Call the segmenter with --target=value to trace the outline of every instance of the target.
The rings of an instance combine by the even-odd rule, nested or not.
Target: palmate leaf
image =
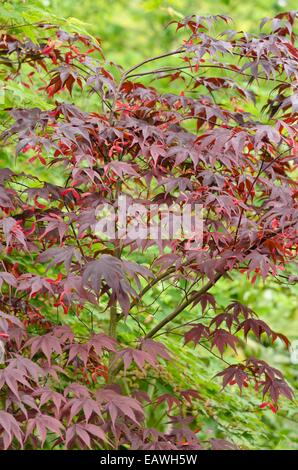
[[[126,371],[129,367],[132,362],[135,362],[138,367],[142,370],[144,367],[145,363],[148,363],[153,366],[156,365],[156,361],[153,355],[148,353],[148,352],[130,348],[126,348],[116,353],[115,357],[115,361],[122,359],[124,364],[124,370]]]
[[[291,388],[285,381],[283,374],[277,369],[271,366],[264,361],[252,358],[251,358],[246,361],[246,365],[247,369],[251,371],[253,375],[259,379],[259,383],[261,390],[262,388],[263,398],[266,394],[270,395],[274,403],[277,403],[279,396],[282,395],[286,396],[290,400],[292,400],[294,396],[293,390]]]
[[[171,360],[171,357],[170,352],[166,347],[165,345],[159,342],[155,341],[151,339],[144,339],[141,343],[141,349],[145,351],[152,356],[156,361],[158,357],[160,357],[167,360]]]
[[[68,401],[67,405],[63,408],[63,414],[69,412],[69,422],[82,411],[84,415],[86,422],[88,423],[92,415],[93,414],[97,416],[103,420],[101,409],[97,401],[93,400],[92,398],[86,397],[79,398],[74,398]]]
[[[237,384],[241,392],[243,387],[247,387],[250,382],[254,381],[256,385],[256,388],[262,390],[263,398],[267,393],[272,398],[273,403],[277,403],[279,396],[283,395],[290,400],[292,400],[294,396],[293,391],[285,381],[282,373],[278,370],[270,366],[266,362],[254,358],[250,358],[243,364],[238,364],[232,365],[216,375],[223,377],[223,389],[228,385]]]
[[[134,167],[131,164],[123,162],[115,161],[108,163],[105,167],[105,171],[112,170],[119,178],[123,179],[123,175],[127,175],[134,176],[138,177],[139,176],[137,172]]]
[[[47,269],[50,269],[51,267],[59,265],[63,263],[65,267],[67,273],[69,273],[72,260],[74,259],[80,263],[82,258],[80,251],[74,247],[59,247],[55,248],[51,248],[45,251],[39,255],[39,260],[42,264],[51,260],[51,262],[47,265]]]
[[[167,406],[170,413],[174,405],[178,406],[178,408],[181,404],[180,400],[178,398],[171,394],[163,394],[157,398],[156,402],[158,405],[165,402],[167,405]]]
[[[294,393],[293,391],[285,381],[286,380],[279,379],[277,378],[272,380],[271,378],[267,376],[264,382],[262,383],[263,387],[263,397],[267,394],[269,394],[271,398],[274,403],[277,403],[280,396],[280,395],[284,395],[287,399],[292,400],[294,397]]]
[[[26,346],[30,346],[31,354],[32,359],[38,352],[42,352],[47,359],[50,366],[51,362],[51,357],[53,353],[60,355],[62,354],[61,342],[59,340],[54,334],[50,333],[42,336],[37,336],[32,338],[27,341]]]
[[[159,357],[167,360],[171,360],[171,356],[164,345],[150,339],[141,340],[140,349],[125,348],[115,354],[114,362],[116,363],[120,360],[123,360],[124,366],[125,371],[130,367],[131,363],[135,363],[139,369],[143,370],[146,363],[151,365],[153,367],[157,365]]]
[[[15,278],[12,274],[5,272],[0,272],[0,291],[3,283],[4,282],[13,287],[16,287],[17,283]]]
[[[212,450],[237,450],[237,446],[231,442],[228,441],[224,439],[211,439],[210,441]]]
[[[196,324],[191,329],[191,330],[186,333],[184,337],[185,339],[185,343],[193,342],[197,344],[200,342],[201,338],[209,338],[210,332],[208,327],[200,323]]]
[[[66,398],[60,393],[56,391],[46,387],[38,389],[37,388],[34,392],[34,396],[35,396],[39,397],[40,403],[40,407],[42,407],[49,402],[49,401],[53,403],[56,409],[56,416],[54,417],[58,418],[62,409],[62,407],[66,402]]]
[[[15,354],[15,356],[7,361],[8,363],[8,367],[11,368],[18,370],[23,373],[29,378],[37,383],[38,383],[39,379],[45,376],[45,373],[42,367],[41,367],[35,362],[26,357],[23,356],[19,354]]]

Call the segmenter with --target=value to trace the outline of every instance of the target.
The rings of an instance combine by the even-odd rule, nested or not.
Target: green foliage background
[[[107,58],[127,68],[147,57],[172,49],[177,39],[173,28],[164,29],[168,22],[193,13],[201,15],[223,13],[232,16],[235,22],[234,28],[254,31],[263,16],[273,16],[283,10],[296,9],[296,0],[262,0],[243,2],[236,0],[135,0],[131,1],[117,0],[54,0],[32,1],[15,0],[11,2],[0,2],[0,24],[13,26],[12,31],[29,36],[35,42],[39,34],[34,27],[34,22],[55,19],[64,29],[86,31],[102,39],[104,52]],[[231,440],[245,448],[262,449],[298,449],[298,417],[297,402],[290,403],[284,402],[276,415],[269,410],[261,410],[259,401],[244,392],[242,397],[232,386],[222,394],[218,380],[213,380],[213,376],[223,367],[218,358],[212,357],[201,348],[181,348],[182,340],[177,328],[177,334],[166,335],[162,338],[180,361],[168,369],[149,371],[147,377],[132,369],[125,379],[127,387],[132,388],[137,380],[149,392],[158,386],[160,393],[166,393],[174,383],[175,390],[190,388],[196,388],[208,404],[197,402],[195,412],[204,416],[200,437],[204,440],[212,431],[219,437],[229,436]],[[219,304],[225,306],[233,299],[239,300],[252,308],[271,325],[273,329],[287,334],[291,340],[298,339],[298,322],[297,287],[271,282],[258,282],[253,286],[242,276],[234,276],[233,280],[222,280],[213,290]],[[298,365],[292,364],[289,352],[278,343],[274,348],[266,342],[260,345],[249,338],[248,344],[239,348],[239,361],[248,352],[263,358],[282,370],[293,387],[298,389]],[[0,106],[2,117],[4,108],[21,102],[23,106],[33,106],[48,107],[47,102],[41,97],[34,95],[16,81],[6,93],[5,100]],[[178,301],[180,293],[170,287],[161,301],[149,308],[140,320],[150,322],[154,317],[158,320],[171,311]],[[22,160],[15,161],[13,148],[7,147],[0,150],[0,166],[11,166],[15,170],[30,171]],[[120,329],[120,338],[128,342],[134,337],[139,325],[131,319]],[[148,411],[147,425],[158,426],[164,416],[157,416],[155,410]],[[34,270],[34,261],[23,257],[20,261],[30,271]],[[99,310],[94,314],[100,329],[106,320]],[[153,301],[162,287],[158,286],[146,300],[148,305]],[[61,176],[49,171],[45,177],[58,183]],[[89,320],[87,312],[78,328],[82,333]],[[183,323],[193,319],[196,312],[184,312]],[[70,315],[67,321],[75,325],[78,321]],[[97,104],[88,101],[83,104],[88,108]],[[78,96],[74,95],[74,100],[83,100]],[[42,308],[47,314],[47,305]],[[2,118],[1,128],[5,125]],[[262,91],[266,96],[266,87]]]

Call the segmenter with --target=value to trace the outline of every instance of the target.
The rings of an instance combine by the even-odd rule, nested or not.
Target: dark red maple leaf
[[[210,332],[208,327],[202,324],[199,323],[194,325],[192,329],[185,334],[185,342],[186,344],[192,341],[196,344],[200,342],[201,338],[209,338]]]
[[[245,370],[245,366],[241,364],[235,364],[237,365],[232,365],[217,374],[217,376],[222,376],[223,378],[223,388],[224,388],[229,384],[231,384],[236,383],[241,391],[242,391],[243,386],[248,386],[249,376]]]

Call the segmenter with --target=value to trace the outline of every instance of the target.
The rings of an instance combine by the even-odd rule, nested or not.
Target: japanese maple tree
[[[1,139],[25,162],[20,174],[2,166],[0,173],[0,288],[0,334],[2,361],[0,368],[0,449],[32,448],[169,449],[234,448],[228,437],[201,443],[198,427],[201,418],[190,413],[186,405],[201,400],[200,390],[191,389],[161,394],[138,385],[131,390],[125,379],[130,370],[140,369],[144,377],[150,370],[180,360],[164,344],[163,337],[180,332],[182,348],[201,348],[222,359],[228,348],[232,354],[250,335],[289,346],[288,339],[265,323],[252,308],[232,299],[222,310],[211,290],[224,277],[233,282],[233,275],[238,273],[252,280],[284,277],[295,283],[293,268],[297,252],[298,204],[297,166],[298,54],[294,24],[297,14],[291,11],[263,21],[258,35],[232,31],[228,17],[187,17],[176,24],[179,39],[185,33],[180,46],[125,70],[104,58],[100,43],[85,35],[67,33],[53,25],[39,24],[43,39],[37,44],[8,30],[0,36],[0,55],[7,58],[6,84],[18,80],[39,97],[43,93],[48,105],[45,109],[22,107],[7,108],[7,123]],[[199,247],[193,247],[191,238],[154,240],[106,239],[95,231],[100,206],[108,204],[116,209],[121,195],[138,204],[201,204],[203,208],[203,241]],[[225,364],[215,381],[222,380],[223,387],[248,388],[275,411],[281,394],[291,400],[294,394],[280,371],[258,358],[250,357],[240,363],[236,358],[233,363]],[[165,409],[163,430],[147,426],[146,413],[151,406]],[[172,311],[164,313],[161,308],[168,288],[181,298]],[[133,337],[121,333],[129,321],[136,324]],[[152,295],[160,310],[156,316],[150,306]],[[163,92],[166,81],[172,92]]]

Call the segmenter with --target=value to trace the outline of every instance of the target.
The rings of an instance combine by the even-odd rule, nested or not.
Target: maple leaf
[[[52,294],[54,294],[52,283],[47,279],[40,276],[35,276],[28,273],[29,274],[24,274],[19,277],[18,280],[18,290],[21,291],[26,291],[26,290],[30,291],[29,299],[35,297],[38,292],[49,292]]]
[[[238,320],[241,314],[243,316],[245,320],[249,318],[254,316],[255,314],[252,309],[243,304],[239,302],[235,301],[233,302],[227,306],[226,311],[232,311],[235,320]]]
[[[225,369],[221,372],[216,375],[218,376],[222,376],[223,378],[223,388],[224,388],[229,384],[231,384],[236,383],[241,391],[242,391],[243,386],[247,386],[249,380],[249,376],[248,375],[245,371],[245,366],[241,364],[235,364],[237,365],[232,365]]]
[[[45,377],[45,373],[42,367],[41,367],[30,359],[18,354],[17,353],[14,357],[8,360],[9,367],[19,370],[29,378],[33,380],[38,384],[39,378]]]
[[[116,363],[119,359],[123,359],[124,367],[125,372],[129,367],[132,362],[135,362],[137,366],[141,369],[143,369],[146,362],[152,365],[152,366],[156,365],[156,357],[150,353],[142,350],[130,348],[124,348],[124,349],[116,353],[114,360]]]
[[[129,297],[126,292],[131,290],[125,278],[125,274],[122,263],[119,259],[111,255],[103,254],[99,260],[92,261],[87,264],[84,270],[82,280],[84,286],[91,287],[95,293],[99,293],[102,287],[102,280],[106,282],[107,286],[111,288],[123,309],[124,313],[128,313],[129,307]]]
[[[105,333],[100,333],[98,334],[93,334],[89,340],[88,343],[89,347],[94,349],[95,352],[100,356],[102,355],[104,350],[109,351],[115,352],[117,344],[116,340],[113,338],[104,334]]]
[[[57,215],[53,213],[53,214],[45,216],[41,218],[41,221],[47,222],[46,228],[45,229],[40,237],[40,239],[42,239],[46,237],[49,233],[53,232],[58,234],[60,239],[60,243],[62,243],[63,238],[68,229],[68,225],[64,222],[62,217]]]
[[[281,379],[277,378],[273,379],[267,376],[265,380],[266,381],[261,382],[261,383],[263,387],[262,394],[263,392],[263,398],[267,393],[271,396],[273,403],[277,403],[278,400],[280,395],[283,395],[290,400],[294,399],[294,395],[293,391],[285,381]]]
[[[66,403],[66,398],[60,393],[56,391],[46,387],[38,389],[36,389],[33,394],[33,396],[38,396],[40,401],[39,403],[41,407],[46,404],[46,403],[51,402],[55,405],[56,411],[56,418],[58,418],[61,410],[62,409],[62,405]]]
[[[136,399],[129,397],[123,396],[111,389],[101,389],[96,392],[96,398],[100,404],[105,404],[106,409],[109,413],[112,423],[114,428],[116,421],[119,416],[125,416],[129,418],[134,423],[139,425],[141,420],[143,419],[144,413],[142,408],[140,404]]]
[[[144,279],[153,278],[155,278],[153,274],[149,269],[144,266],[138,264],[127,260],[123,260],[122,263],[123,268],[125,272],[135,280],[139,288],[141,288],[141,284],[139,280],[139,276],[138,275],[142,276]]]
[[[40,336],[36,336],[28,340],[25,346],[30,346],[31,352],[31,359],[40,351],[44,354],[48,361],[49,366],[51,363],[51,357],[53,353],[60,355],[62,354],[61,344],[58,338],[52,333],[50,333]]]
[[[2,427],[2,433],[1,431],[4,447],[5,450],[9,448],[11,444],[14,437],[15,437],[23,449],[23,434],[19,424],[13,416],[9,413],[0,409],[0,431]]]
[[[106,171],[110,169],[118,176],[123,180],[125,178],[123,178],[125,174],[138,177],[139,176],[135,169],[133,165],[125,162],[115,161],[111,162],[109,162],[105,167]]]
[[[50,248],[39,255],[38,261],[42,263],[52,260],[47,266],[47,270],[53,266],[57,266],[63,263],[67,272],[69,272],[71,264],[73,257],[80,264],[82,257],[80,252],[77,248],[73,247],[69,247],[65,246],[65,247]]]
[[[0,324],[1,328],[7,331],[12,327],[17,327],[23,330],[25,329],[25,327],[21,320],[17,317],[13,315],[10,315],[0,311]]]
[[[276,332],[271,330],[272,339],[272,343],[273,342],[278,338],[284,343],[287,348],[289,348],[290,344],[291,344],[289,339],[288,338],[288,337],[281,333]]]
[[[218,328],[221,324],[225,322],[230,332],[235,318],[234,315],[234,314],[228,312],[224,312],[216,316],[212,319],[210,323],[210,327],[215,323],[216,328]]]
[[[209,338],[209,333],[210,335],[209,329],[208,327],[200,323],[193,325],[193,328],[184,335],[185,340],[185,344],[186,344],[192,341],[196,344],[200,343],[201,338]]]
[[[4,282],[13,287],[15,287],[17,286],[17,282],[14,275],[11,274],[7,272],[0,272],[0,291],[3,283]]]
[[[87,387],[79,383],[71,383],[65,388],[64,392],[64,396],[66,397],[70,395],[72,396],[81,397],[90,397],[90,392]]]
[[[18,348],[20,348],[23,342],[27,337],[27,333],[24,324],[15,316],[10,315],[0,312],[0,328],[4,334],[8,335],[9,340],[15,342]]]
[[[10,401],[12,405],[21,410],[21,411],[28,420],[29,416],[30,415],[31,415],[33,409],[35,412],[39,412],[39,408],[33,395],[32,394],[32,390],[28,390],[25,392],[19,390],[19,399],[14,395],[10,394]]]
[[[191,405],[193,399],[202,399],[201,395],[195,390],[189,389],[185,390],[182,390],[180,393],[183,398]]]
[[[257,319],[252,318],[244,320],[239,326],[238,325],[237,332],[243,329],[245,338],[247,338],[247,336],[250,330],[260,339],[262,333],[266,333],[268,338],[272,335],[272,331],[270,327],[263,321],[258,319]]]
[[[13,218],[11,217],[7,217],[0,221],[0,226],[2,226],[3,231],[6,241],[7,246],[9,246],[14,239],[21,243],[22,246],[26,249],[27,249],[27,244],[25,236],[23,231],[20,225],[20,223]]]
[[[109,442],[107,437],[105,433],[102,428],[96,425],[89,423],[77,423],[67,428],[66,432],[65,445],[67,449],[71,448],[75,444],[77,440],[81,441],[87,448],[91,449],[91,441],[93,440],[97,443],[98,439],[104,442]]]
[[[263,398],[268,392],[275,404],[277,402],[280,395],[284,395],[291,400],[293,399],[293,391],[285,381],[282,373],[277,369],[268,365],[265,361],[253,358],[249,358],[246,362],[246,366],[249,371],[253,374],[257,381],[257,385],[262,387]]]
[[[148,353],[149,354],[155,359],[159,356],[164,359],[169,360],[171,360],[171,357],[165,346],[161,343],[155,341],[151,339],[145,339],[141,341],[141,349]]]
[[[158,405],[164,402],[166,402],[168,407],[169,413],[174,405],[175,405],[179,407],[181,404],[179,399],[173,395],[168,393],[161,395],[157,398],[156,402]]]
[[[61,326],[55,326],[52,330],[52,334],[56,336],[59,340],[61,344],[70,343],[72,343],[74,339],[74,334],[70,327],[67,325],[63,325]]]
[[[216,301],[213,295],[208,293],[207,293],[200,296],[198,301],[201,305],[202,310],[202,314],[204,314],[205,311],[208,304],[210,304],[213,309],[215,309],[216,303]],[[196,305],[196,302],[193,304]]]
[[[224,439],[210,439],[212,450],[236,450],[238,449],[236,445]]]
[[[27,379],[25,372],[15,368],[11,366],[7,366],[6,368],[0,370],[0,391],[5,384],[17,398],[20,399],[19,390],[19,385],[27,388],[32,389]]]
[[[13,193],[9,194],[7,190],[1,185],[0,186],[0,207],[5,208],[13,209],[14,208],[13,199]]]
[[[69,346],[68,363],[74,361],[79,356],[86,366],[88,358],[93,351],[99,356],[101,357],[104,351],[115,352],[117,343],[114,339],[102,333],[92,335],[88,342],[84,343],[73,343]]]

